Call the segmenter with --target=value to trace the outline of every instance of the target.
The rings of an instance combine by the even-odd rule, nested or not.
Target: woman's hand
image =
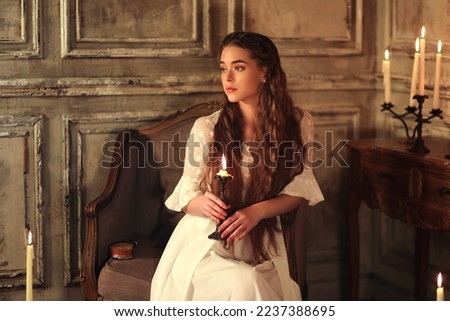
[[[231,207],[225,203],[217,196],[211,192],[207,191],[202,195],[195,198],[190,201],[186,207],[186,213],[195,213],[203,215],[210,218],[215,222],[218,223],[226,218],[227,214],[226,210]]]
[[[223,222],[218,229],[221,233],[221,237],[225,239],[229,242],[233,241],[235,239],[240,240],[244,237],[256,226],[260,219],[258,214],[251,207],[247,207],[241,209],[237,211]]]

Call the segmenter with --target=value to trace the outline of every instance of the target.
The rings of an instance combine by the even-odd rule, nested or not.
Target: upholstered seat
[[[175,226],[183,214],[170,211],[164,206],[164,202],[174,189],[183,172],[184,150],[185,144],[194,121],[199,117],[208,115],[221,107],[217,102],[211,102],[194,106],[181,113],[171,115],[156,125],[136,130],[125,130],[118,135],[116,145],[117,154],[111,167],[108,179],[102,194],[86,205],[86,235],[80,275],[82,293],[86,300],[148,300],[152,277],[162,252]],[[305,264],[305,219],[306,201],[292,217],[282,216],[284,235],[287,249],[291,275],[301,286],[303,299],[306,299]],[[136,242],[132,258],[124,260],[110,258],[109,245],[123,241]]]
[[[153,247],[151,238],[144,238],[137,241],[133,251],[133,259],[122,260],[110,258],[100,272],[98,280],[98,293],[101,298],[112,300],[130,300],[135,301],[148,300],[150,291],[151,279],[158,263],[163,249]]]

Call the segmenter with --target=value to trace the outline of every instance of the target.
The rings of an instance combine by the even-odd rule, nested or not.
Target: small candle
[[[433,108],[435,109],[439,108],[439,98],[440,76],[441,62],[441,58],[442,42],[443,41],[439,40],[437,46],[435,73],[434,91],[433,102]]]
[[[438,301],[444,301],[444,289],[442,285],[442,275],[443,274],[439,273],[437,278],[437,282],[436,299]]]
[[[27,243],[26,250],[27,248],[26,255],[26,301],[32,301],[33,299],[33,266],[34,252],[32,239],[32,235],[31,231],[28,231]]]
[[[419,59],[420,53],[419,54],[420,46],[419,38],[416,38],[415,47],[415,48],[412,77],[410,93],[410,101],[409,106],[413,107],[415,103],[415,99],[413,98],[416,94],[417,88],[417,80],[419,63]]]
[[[383,76],[384,74],[383,80],[385,88],[385,102],[387,103],[391,102],[391,89],[390,70],[389,50],[385,49],[385,57],[383,61]]]
[[[424,91],[425,73],[425,28],[423,25],[421,30],[420,49],[420,66],[419,87],[419,95],[424,95]]]
[[[222,168],[217,174],[217,176],[226,177],[230,176],[226,170],[227,166],[226,163],[226,159],[223,153],[222,158]]]

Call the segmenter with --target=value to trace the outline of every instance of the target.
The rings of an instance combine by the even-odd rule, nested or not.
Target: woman
[[[178,224],[165,249],[152,281],[151,300],[301,300],[300,288],[290,277],[284,242],[280,226],[280,215],[294,211],[304,198],[312,205],[324,199],[310,167],[305,162],[306,156],[303,150],[305,143],[313,140],[313,124],[310,114],[295,108],[286,88],[286,79],[276,47],[268,37],[251,32],[234,32],[225,37],[221,45],[220,58],[221,81],[225,95],[224,107],[211,115],[199,118],[193,126],[188,144],[183,174],[173,193],[166,201],[167,208],[187,213]],[[219,196],[218,185],[214,177],[221,168],[222,154],[230,165],[226,170],[234,177],[226,183],[224,202]],[[223,221],[218,229],[224,241],[209,239],[208,235],[216,229],[216,223]]]

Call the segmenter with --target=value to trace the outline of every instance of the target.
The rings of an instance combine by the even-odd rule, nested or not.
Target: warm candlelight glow
[[[226,161],[226,159],[223,153],[222,158],[222,169],[225,170],[226,170],[227,166]]]
[[[384,54],[385,60],[389,60],[389,55],[390,57],[389,51],[390,50],[386,49]]]
[[[441,53],[442,47],[442,42],[440,39],[438,42],[437,48],[437,52],[440,53]]]
[[[30,231],[28,231],[28,239],[27,237],[28,243],[26,244],[31,245],[32,243],[32,232]]]
[[[426,27],[422,26],[421,31],[421,38],[425,38],[425,28]]]
[[[419,38],[416,38],[415,47],[415,51],[418,52],[419,52],[420,48],[420,43]]]
[[[436,299],[438,301],[444,301],[444,287],[442,285],[442,275],[443,274],[439,273],[437,278],[437,282]]]
[[[227,169],[226,159],[223,153],[222,158],[222,169],[218,171],[217,176],[224,177],[231,177],[230,173],[229,175],[228,173],[226,169]]]

